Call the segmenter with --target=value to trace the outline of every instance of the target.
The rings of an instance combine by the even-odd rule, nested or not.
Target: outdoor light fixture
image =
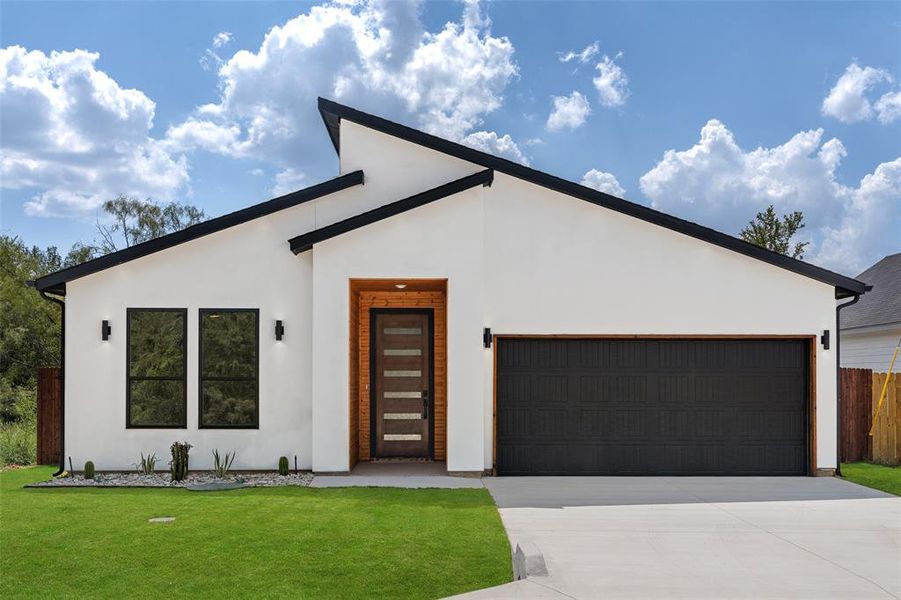
[[[284,326],[282,320],[276,320],[275,327],[275,337],[277,341],[281,341],[283,337],[284,333]]]
[[[829,350],[830,346],[830,330],[824,330],[822,335],[820,339],[822,345],[825,350]]]
[[[103,341],[108,341],[111,334],[111,327],[108,320],[102,320],[101,331],[101,336]]]
[[[491,329],[486,326],[483,330],[483,344],[486,349],[491,347],[492,341],[492,336]]]

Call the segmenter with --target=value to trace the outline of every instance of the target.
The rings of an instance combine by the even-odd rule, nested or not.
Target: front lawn
[[[862,462],[842,464],[841,470],[843,477],[855,483],[897,495],[901,495],[901,467],[892,467]]]
[[[379,488],[314,489],[306,488],[261,488],[221,492],[195,492],[165,489],[22,489],[22,484],[47,478],[53,470],[48,466],[0,472],[0,597],[219,597],[436,598],[511,581],[510,550],[500,518],[487,490],[414,490]],[[168,524],[148,524],[149,517],[175,516],[176,522]]]

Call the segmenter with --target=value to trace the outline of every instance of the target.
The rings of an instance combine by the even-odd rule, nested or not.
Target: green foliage
[[[289,473],[289,462],[287,457],[283,456],[279,458],[278,465],[278,471],[281,476],[287,476]]]
[[[170,461],[170,467],[171,477],[173,481],[182,481],[186,476],[188,471],[189,461],[189,451],[193,446],[185,442],[174,442],[170,448],[172,457]]]
[[[0,423],[0,466],[11,465],[29,465],[35,463],[36,453],[36,429],[34,419],[24,422]]]
[[[152,475],[155,471],[157,458],[155,453],[148,453],[146,458],[142,451],[141,454],[140,463],[133,463],[139,473],[146,475]]]
[[[219,449],[213,449],[212,453],[214,458],[214,471],[217,476],[221,478],[226,477],[236,456],[236,451],[233,451],[231,454],[227,453],[222,458],[218,450]]]
[[[7,379],[0,377],[0,466],[11,464],[20,465],[27,465],[34,464],[36,457],[36,393],[34,388],[22,387],[13,387]]]
[[[750,221],[747,227],[740,232],[740,237],[745,241],[797,259],[802,259],[804,251],[809,242],[797,242],[792,249],[791,244],[792,237],[805,226],[803,222],[803,215],[799,210],[783,216],[779,219],[772,204],[763,212],[758,212],[754,221]]]
[[[59,307],[41,298],[26,282],[63,267],[63,262],[55,247],[42,250],[37,247],[27,247],[18,237],[0,236],[0,377],[6,385],[2,390],[4,394],[15,387],[33,388],[36,384],[36,367],[59,365]]]
[[[98,222],[97,228],[100,239],[96,249],[101,254],[112,252],[124,247],[129,247],[185,228],[198,223],[204,219],[204,212],[196,207],[177,203],[159,204],[122,195],[104,203],[103,208],[111,220],[109,224]]]
[[[258,332],[257,313],[248,311],[223,311],[202,314],[201,329],[202,362],[201,367],[202,391],[202,424],[207,425],[248,426],[256,424],[257,370],[257,340]]]
[[[84,466],[84,475],[85,479],[94,479],[95,473],[95,464],[91,461],[87,461]]]

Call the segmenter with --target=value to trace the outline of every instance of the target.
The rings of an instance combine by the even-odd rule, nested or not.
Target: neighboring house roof
[[[660,212],[645,206],[634,203],[469,147],[393,122],[323,98],[319,98],[319,110],[336,151],[340,154],[340,121],[344,119],[381,132],[529,182],[645,221],[745,255],[834,286],[837,299],[867,292],[867,287],[864,283],[817,266],[763,248],[707,227]]]
[[[337,236],[372,223],[386,219],[390,217],[480,185],[485,186],[490,186],[493,180],[493,172],[490,168],[464,177],[409,197],[368,211],[322,228],[291,238],[289,242],[291,250],[296,254],[312,249],[314,244]]]
[[[873,286],[873,290],[860,299],[857,303],[842,311],[842,318],[841,329],[865,327],[895,323],[901,323],[901,252],[884,258],[861,273],[857,278],[869,285]]]
[[[42,291],[60,294],[65,294],[65,283],[70,281],[219,231],[358,185],[364,184],[364,171],[356,171],[351,173],[212,219],[173,233],[105,255],[78,265],[43,276],[33,282],[34,287]]]

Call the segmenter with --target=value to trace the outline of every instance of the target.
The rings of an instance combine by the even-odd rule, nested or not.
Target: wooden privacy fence
[[[40,367],[38,371],[37,402],[37,464],[47,465],[58,464],[60,452],[60,430],[59,426],[60,408],[60,369],[56,367]]]
[[[840,386],[842,411],[841,418],[842,437],[841,456],[842,463],[864,460],[890,465],[901,465],[901,378],[897,373],[892,375],[888,385],[886,397],[876,419],[876,425],[872,437],[868,434],[881,392],[888,376],[888,373],[875,373],[867,369],[841,369]]]
[[[868,432],[871,423],[872,371],[868,369],[854,369],[842,368],[840,382],[842,439],[841,450],[842,462],[852,462],[870,460],[870,448]]]

